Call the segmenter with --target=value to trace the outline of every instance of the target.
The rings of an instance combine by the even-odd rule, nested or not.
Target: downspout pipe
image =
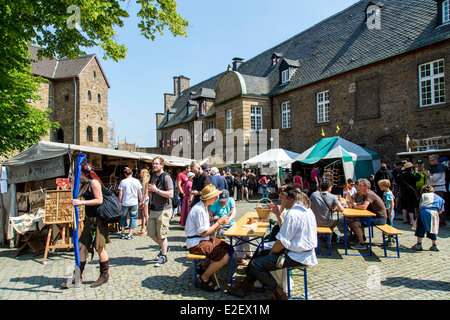
[[[76,138],[77,136],[77,100],[77,88],[76,79],[77,78],[73,77],[74,83],[75,92],[74,97],[75,97],[74,108],[74,142],[73,142],[76,146],[77,142]]]

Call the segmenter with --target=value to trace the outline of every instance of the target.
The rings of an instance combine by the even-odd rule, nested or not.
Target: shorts
[[[93,248],[97,251],[102,248],[106,248],[106,243],[110,243],[110,239],[107,225],[102,219],[98,218],[92,218],[86,217],[84,223],[84,227],[79,239],[79,243],[83,244],[88,250],[88,252],[93,253]],[[94,242],[92,241],[91,226],[96,225],[96,229],[95,230],[96,234]]]
[[[220,261],[226,254],[230,254],[230,245],[219,239],[215,238],[211,240],[200,241],[200,243],[193,247],[189,248],[189,253],[199,255],[204,255],[212,261]]]
[[[382,225],[386,224],[387,220],[388,219],[384,219],[376,217],[374,218],[359,218],[361,219],[359,220],[362,226],[367,227],[369,226],[369,219],[370,219],[370,224],[373,226],[378,225]]]
[[[148,219],[147,236],[155,236],[159,239],[166,239],[168,234],[170,222],[172,215],[173,208],[169,208],[171,209],[167,209],[160,211],[150,211]]]

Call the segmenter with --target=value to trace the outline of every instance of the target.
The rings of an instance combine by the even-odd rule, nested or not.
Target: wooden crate
[[[47,190],[45,196],[45,209],[44,224],[55,224],[72,223],[75,212],[72,203],[72,194],[71,190]],[[78,206],[79,210],[79,221],[83,221],[85,214],[84,206]]]

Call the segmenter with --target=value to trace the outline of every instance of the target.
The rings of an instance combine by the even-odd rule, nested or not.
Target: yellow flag
[[[336,128],[336,132],[337,134],[340,130],[339,126],[337,124]]]
[[[323,129],[322,127],[322,131],[321,135],[324,136],[325,136],[325,134],[323,130]]]

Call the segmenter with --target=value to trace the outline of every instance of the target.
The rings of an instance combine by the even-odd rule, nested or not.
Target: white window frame
[[[442,2],[442,22],[443,24],[448,23],[450,22],[450,0],[447,0]]]
[[[281,127],[282,129],[286,129],[291,128],[291,116],[290,107],[290,103],[289,101],[281,104]]]
[[[226,131],[227,133],[231,133],[233,129],[232,128],[232,109],[228,109],[230,110],[226,110]]]
[[[290,78],[290,72],[289,67],[288,69],[281,71],[281,83],[284,84],[288,82],[289,82]]]
[[[317,95],[317,123],[326,123],[330,121],[329,118],[329,91],[327,90],[328,91],[319,92]]]
[[[260,106],[251,106],[251,131],[260,131],[263,129],[262,126],[262,107]]]
[[[446,102],[445,91],[445,64],[444,59],[440,59],[434,61],[419,65],[418,71],[419,73],[419,87],[420,103],[420,107],[425,107],[442,104]]]

